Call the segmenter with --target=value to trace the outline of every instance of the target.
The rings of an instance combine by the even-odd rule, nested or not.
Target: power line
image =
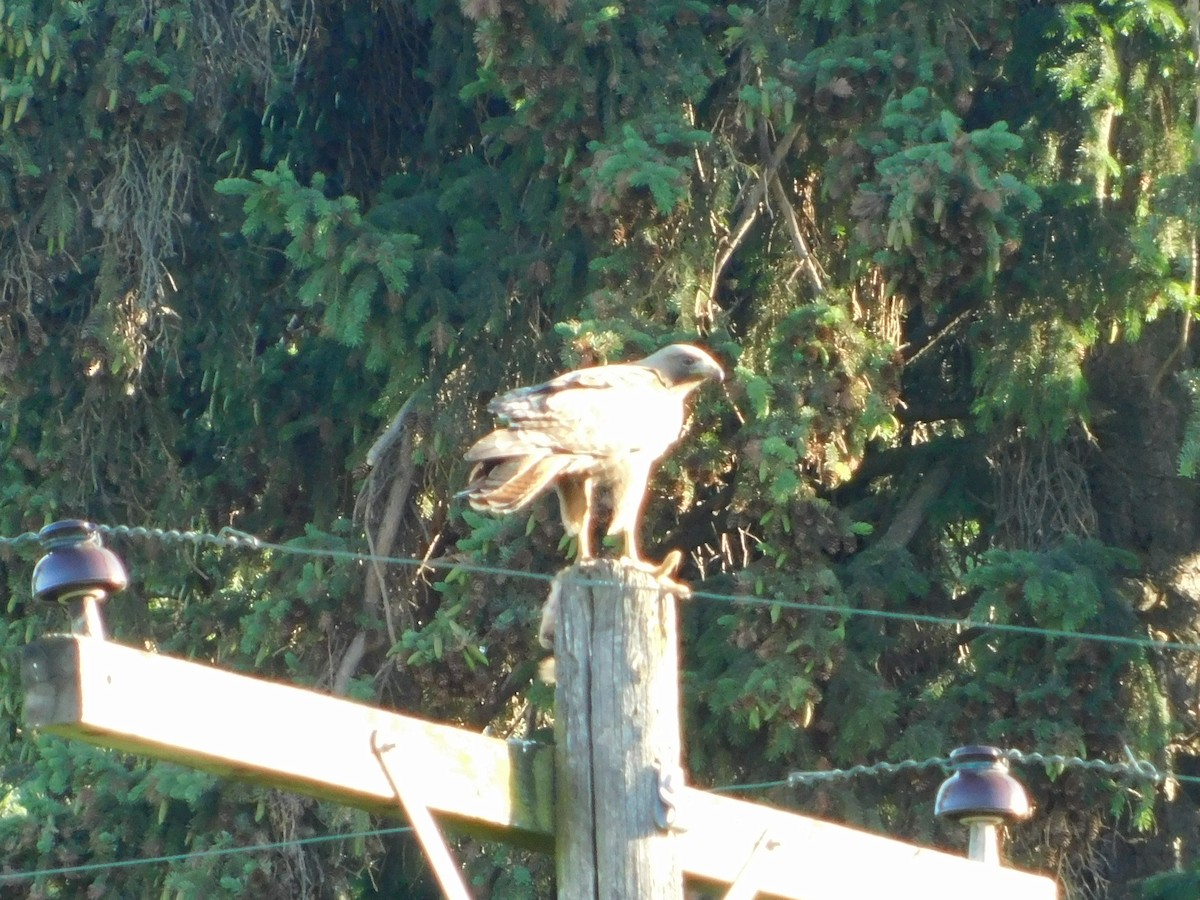
[[[225,548],[276,552],[281,554],[336,559],[353,562],[365,562],[421,569],[455,570],[475,574],[509,577],[519,577],[550,582],[555,576],[544,574],[455,560],[384,555],[325,547],[309,547],[288,543],[281,544],[263,540],[251,534],[227,527],[215,535],[206,532],[168,530],[139,526],[111,525],[97,525],[98,530],[105,534],[159,540],[165,543],[180,542],[202,545],[207,544]]]
[[[938,756],[921,760],[909,759],[897,762],[883,761],[868,765],[862,764],[846,768],[792,772],[784,779],[754,783],[734,784],[710,788],[714,792],[752,792],[783,787],[810,786],[849,780],[861,777],[875,777],[897,774],[906,771],[937,770],[945,775],[953,771],[953,763],[948,757]],[[1103,773],[1135,781],[1146,781],[1157,784],[1169,781],[1200,784],[1200,776],[1188,776],[1160,770],[1148,760],[1135,758],[1127,748],[1130,760],[1126,762],[1112,762],[1075,756],[1029,752],[1014,749],[1004,751],[1004,757],[1011,762],[1062,770],[1079,769]]]
[[[70,876],[144,865],[173,863],[196,859],[262,852],[355,839],[412,833],[410,825],[224,848],[215,848],[184,853],[0,874],[0,885],[56,876]],[[810,786],[859,778],[892,775],[907,771],[938,770],[944,775],[954,769],[949,757],[937,756],[921,760],[909,759],[893,763],[885,761],[841,769],[790,772],[785,779],[753,783],[735,783],[709,788],[714,793],[754,792],[783,787]],[[1101,772],[1131,779],[1160,783],[1170,780],[1182,783],[1200,783],[1200,776],[1187,776],[1161,771],[1147,760],[1137,760],[1130,752],[1130,762],[1116,763],[1074,756],[1014,750],[1004,751],[1005,758],[1015,763],[1041,765],[1049,768],[1076,769]]]
[[[1137,636],[1074,631],[1036,626],[984,621],[914,612],[858,608],[842,604],[822,604],[745,595],[738,596],[693,589],[691,596],[696,599],[747,606],[775,607],[813,613],[879,619],[1006,634],[1016,634],[1053,639],[1081,640],[1149,650],[1200,653],[1200,643],[1160,640]],[[250,534],[227,527],[215,534],[199,531],[182,531],[135,526],[102,524],[97,526],[102,533],[118,536],[216,546],[233,550],[250,550],[422,569],[439,569],[478,575],[508,577],[551,582],[553,575],[450,559],[423,559],[415,557],[384,555],[332,548],[309,547],[269,542]],[[38,542],[37,533],[28,532],[12,538],[0,537],[0,545]],[[600,581],[582,582],[596,586]]]
[[[889,775],[911,770],[937,769],[944,773],[950,771],[950,761],[948,757],[933,757],[923,760],[909,759],[894,763],[883,761],[868,765],[856,765],[846,769],[838,769],[815,771],[798,771],[789,773],[785,783],[792,786],[801,785],[812,785],[823,782],[830,782],[861,777],[872,777],[880,775]]]
[[[408,833],[413,830],[409,825],[382,829],[320,836],[223,848],[215,848],[185,853],[34,870],[0,874],[0,884],[7,884],[47,877],[79,875],[101,871],[145,865],[171,863],[203,858],[262,852],[338,841]]]
[[[748,606],[766,606],[815,613],[888,620],[991,632],[1096,642],[1149,650],[1200,653],[1200,643],[1158,640],[1136,636],[1074,631],[1036,626],[974,620],[914,612],[860,608],[839,604],[824,604],[745,595],[730,595],[692,589],[691,598]],[[270,542],[228,527],[216,534],[122,525],[98,525],[98,530],[109,535],[159,540],[165,543],[179,542],[320,558],[456,572],[551,582],[553,575],[455,560],[383,555],[332,548],[307,547]],[[13,537],[0,537],[0,545],[18,545],[38,542],[37,533],[29,532]],[[602,580],[582,580],[585,585],[602,585]]]
[[[958,618],[919,613],[860,608],[833,604],[829,605],[755,597],[739,597],[692,590],[692,597],[742,605],[767,605],[802,611],[917,623],[993,632],[1090,641],[1147,649],[1200,653],[1200,643],[1165,641],[1126,635],[1116,635],[1092,632],[1081,632],[1008,623],[980,621],[968,618]]]
[[[26,532],[13,537],[0,536],[0,546],[8,546],[19,547],[26,544],[35,545],[39,543],[39,538],[37,533],[33,532]]]
[[[104,534],[171,542],[212,545],[225,549],[337,558],[350,561],[456,571],[551,581],[552,576],[455,560],[424,560],[413,557],[391,557],[338,549],[271,543],[232,529],[224,529],[218,534],[124,526],[98,526]],[[1200,645],[1149,640],[1130,637],[984,622],[922,614],[859,609],[853,607],[696,591],[691,595],[699,599],[725,603],[790,608],[824,615],[865,616],[948,626],[1081,640],[1094,640],[1153,649],[1200,651]],[[220,848],[167,856],[66,867],[0,875],[0,884],[58,875],[69,875],[136,865],[167,863],[190,859],[265,851],[344,839],[407,832],[410,828],[397,828],[342,835],[332,835],[240,847]],[[747,791],[779,786],[811,785],[845,779],[891,775],[908,770],[951,769],[949,758],[933,757],[925,760],[912,759],[817,772],[792,772],[782,781],[716,787],[714,791]],[[1006,758],[1014,762],[1034,763],[1050,767],[1081,768],[1158,783],[1169,779],[1199,781],[1160,772],[1149,762],[1133,759],[1128,763],[1116,763],[1066,756],[1006,751]],[[0,538],[0,545],[17,545],[37,541],[39,536],[29,533],[13,538]],[[583,583],[600,584],[600,579]]]
[[[1187,776],[1161,771],[1148,760],[1136,758],[1127,746],[1126,753],[1129,758],[1128,762],[1110,762],[1073,756],[1007,750],[1006,757],[1013,762],[1042,765],[1048,768],[1060,768],[1064,770],[1074,768],[1096,771],[1127,778],[1161,783],[1168,780],[1200,783],[1200,777]]]

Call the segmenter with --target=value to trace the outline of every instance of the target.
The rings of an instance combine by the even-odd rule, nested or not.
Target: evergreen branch
[[[1200,370],[1192,369],[1180,373],[1179,378],[1187,391],[1190,401],[1190,408],[1187,414],[1183,437],[1178,456],[1178,474],[1182,477],[1193,478],[1200,467]]]

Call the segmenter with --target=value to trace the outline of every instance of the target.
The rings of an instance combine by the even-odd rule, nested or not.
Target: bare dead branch
[[[710,305],[715,303],[716,292],[722,274],[735,253],[744,240],[759,213],[770,179],[775,177],[778,170],[800,131],[800,125],[793,125],[785,134],[768,157],[759,178],[747,183],[734,201],[732,209],[742,208],[741,217],[722,253],[713,262],[708,299]]]

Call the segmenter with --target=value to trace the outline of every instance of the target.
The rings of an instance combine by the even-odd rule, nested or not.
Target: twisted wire
[[[268,545],[253,535],[226,526],[216,534],[199,531],[163,529],[142,526],[110,525],[101,524],[96,526],[99,532],[109,535],[141,538],[159,540],[163,542],[187,542],[199,545],[208,544],[233,549],[245,549],[262,550]]]
[[[1116,762],[1059,754],[1049,754],[1011,749],[1003,751],[1003,757],[1012,763],[1038,765],[1051,769],[1081,769],[1101,772],[1126,778],[1161,783],[1169,779],[1184,782],[1200,782],[1200,778],[1161,772],[1150,760],[1137,759],[1127,747],[1128,762]],[[798,771],[790,773],[785,781],[743,786],[742,788],[807,785],[838,781],[867,776],[892,775],[908,770],[939,769],[946,773],[952,772],[955,766],[949,757],[938,756],[922,760],[908,759],[897,762],[879,762],[869,765],[856,765],[848,768],[813,771]]]
[[[1078,768],[1102,772],[1114,775],[1159,783],[1167,780],[1168,775],[1162,772],[1148,760],[1135,758],[1127,747],[1126,751],[1130,758],[1130,762],[1108,762],[1103,760],[1082,758],[1078,756],[1009,750],[1005,752],[1006,758],[1014,762],[1042,765],[1048,768],[1057,768],[1061,769]],[[1170,775],[1175,780],[1192,780],[1186,776]]]
[[[36,544],[40,541],[37,532],[26,532],[12,537],[0,535],[0,546],[8,546],[19,547],[25,544]]]
[[[950,770],[951,763],[948,757],[932,757],[924,760],[908,759],[893,763],[884,761],[868,765],[856,765],[849,768],[818,771],[797,771],[788,774],[787,785],[811,785],[823,782],[829,782],[867,776],[890,775],[910,770],[939,769],[945,772]]]
[[[213,545],[226,549],[245,549],[386,565],[404,566],[421,570],[449,570],[450,574],[463,573],[529,579],[552,583],[554,575],[479,564],[460,559],[427,559],[383,555],[331,548],[306,547],[291,543],[282,544],[265,541],[253,535],[228,527],[215,534],[199,531],[185,531],[137,526],[100,524],[96,527],[100,532],[115,536],[137,537],[165,542],[184,542],[200,545]],[[906,611],[867,609],[838,604],[824,604],[745,595],[735,596],[700,590],[691,590],[692,599],[752,606],[766,606],[829,615],[853,616],[1000,633],[1089,641],[1149,650],[1200,653],[1200,643],[1166,641],[1136,636],[1074,631],[1021,624],[980,621]],[[0,537],[0,545],[38,541],[37,534],[30,532],[10,538]],[[606,585],[605,579],[584,577],[580,583],[589,586]]]

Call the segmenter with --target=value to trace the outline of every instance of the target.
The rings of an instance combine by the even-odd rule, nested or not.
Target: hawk
[[[624,556],[635,564],[656,571],[639,557],[637,531],[653,465],[679,440],[685,424],[685,399],[705,381],[723,381],[725,372],[708,353],[690,344],[672,344],[636,362],[593,367],[568,372],[542,384],[515,389],[494,398],[488,407],[500,420],[501,426],[475,443],[464,457],[475,464],[463,494],[475,510],[504,514],[522,509],[551,486],[557,493],[565,531],[577,539],[577,562],[593,558],[590,532],[598,493],[608,494],[612,511],[607,534],[623,537]]]

